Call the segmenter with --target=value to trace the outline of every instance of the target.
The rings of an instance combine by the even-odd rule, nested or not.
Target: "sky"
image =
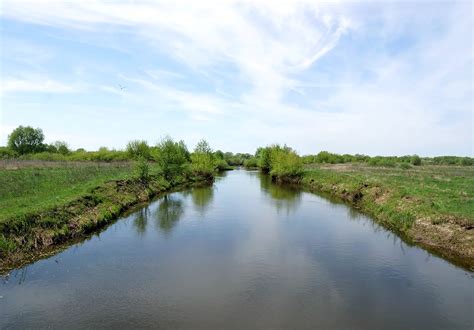
[[[145,139],[152,145],[167,135],[185,142],[191,148],[203,137],[215,148],[227,151],[253,153],[257,147],[274,143],[286,143],[302,154],[313,154],[323,150],[340,153],[359,153],[371,155],[394,155],[417,154],[425,156],[446,155],[473,156],[473,99],[473,23],[474,11],[472,1],[259,1],[80,1],[0,0],[0,33],[1,39],[0,66],[0,145],[6,144],[8,134],[20,124],[43,128],[47,141],[64,140],[74,149],[123,148],[130,139]]]

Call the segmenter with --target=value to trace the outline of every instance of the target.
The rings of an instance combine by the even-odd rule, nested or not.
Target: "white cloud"
[[[55,93],[69,93],[78,91],[77,86],[73,86],[62,82],[53,80],[46,77],[31,77],[27,78],[6,78],[1,80],[1,89],[3,94],[7,93],[24,92],[32,92]]]
[[[121,77],[150,93],[127,90],[126,98],[156,100],[189,114],[190,118],[201,121],[221,121],[222,126],[235,129],[237,125],[245,125],[246,132],[255,142],[248,141],[244,148],[278,141],[291,143],[304,152],[316,152],[321,149],[343,152],[389,153],[472,153],[472,16],[466,9],[470,4],[447,2],[433,5],[429,2],[380,4],[376,2],[358,3],[343,1],[331,3],[311,1],[193,1],[170,2],[125,1],[8,1],[3,1],[3,16],[14,20],[98,34],[105,30],[132,35],[142,48],[137,50],[165,54],[195,75],[206,78],[214,87],[214,91],[197,91],[175,83],[187,81],[187,75],[161,65],[144,70],[145,75]],[[116,87],[88,82],[72,85],[45,78],[41,84],[33,79],[2,81],[2,92],[25,91],[70,92],[81,88],[89,91],[95,88],[108,93],[124,95]],[[321,60],[334,55],[343,42],[356,44],[347,53],[337,52],[339,63],[313,74],[312,70],[320,68]],[[291,102],[285,96],[295,91],[304,103]],[[412,43],[406,50],[396,36],[408,37]],[[237,82],[240,86],[238,93],[222,87]]]

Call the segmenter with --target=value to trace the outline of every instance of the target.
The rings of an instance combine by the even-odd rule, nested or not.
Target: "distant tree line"
[[[166,165],[168,161],[176,162],[184,160],[190,163],[193,159],[192,154],[187,149],[183,141],[175,142],[168,136],[155,146],[149,146],[145,140],[134,140],[129,142],[124,150],[118,150],[102,147],[95,151],[87,151],[81,147],[73,152],[65,141],[57,141],[49,144],[44,142],[45,137],[43,131],[39,128],[33,128],[29,126],[18,126],[8,137],[7,147],[0,147],[0,159],[24,159],[50,161],[122,161],[143,159],[160,163],[165,172],[176,170]],[[331,153],[327,151],[322,151],[317,154],[299,157],[302,164],[329,164],[362,163],[372,166],[397,167],[408,168],[412,166],[429,165],[457,165],[470,166],[474,165],[474,158],[453,156],[421,157],[417,155],[395,156],[371,156],[359,154],[352,155]],[[213,151],[201,142],[194,158],[195,162],[200,158],[203,162],[207,159],[200,156],[203,152],[207,154],[212,154],[212,165],[218,170],[226,170],[238,166],[244,166],[250,168],[259,168],[269,173],[283,170],[271,167],[272,159],[282,158],[284,162],[288,162],[291,157],[295,163],[295,151],[286,146],[274,145],[258,148],[255,154],[224,152],[220,150]]]

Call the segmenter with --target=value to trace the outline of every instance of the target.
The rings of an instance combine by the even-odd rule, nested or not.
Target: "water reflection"
[[[93,236],[82,244],[65,250],[59,255],[11,272],[10,277],[0,278],[0,328],[207,328],[226,329],[230,327],[247,328],[357,328],[364,329],[399,328],[472,329],[473,278],[442,260],[423,251],[405,244],[396,236],[375,225],[367,218],[341,204],[333,204],[317,196],[274,185],[268,178],[253,172],[235,171],[215,183],[215,189],[204,187],[173,193],[152,203],[148,207],[112,224],[98,236]],[[206,214],[195,222],[199,210]]]
[[[172,229],[177,223],[184,214],[184,210],[182,200],[177,198],[166,195],[161,201],[159,205],[155,214],[158,226],[163,233],[169,233]]]
[[[148,217],[150,212],[148,207],[145,207],[138,212],[137,211],[136,217],[133,222],[133,224],[135,228],[137,233],[141,236],[145,234],[148,221]]]
[[[276,208],[279,214],[283,209],[288,214],[296,210],[301,202],[301,192],[299,189],[295,188],[278,185],[273,183],[270,176],[266,175],[260,175],[260,182],[261,190],[268,195]]]
[[[193,188],[190,192],[192,201],[196,210],[197,211],[202,215],[203,215],[208,211],[209,207],[213,200],[214,196],[214,187],[212,186],[205,186],[203,187],[199,187]]]

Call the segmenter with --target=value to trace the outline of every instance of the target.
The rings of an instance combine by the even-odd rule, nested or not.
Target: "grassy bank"
[[[199,181],[205,181],[210,179],[191,174],[174,176],[170,179],[165,179],[158,164],[150,163],[147,181],[138,177],[134,163],[114,163],[108,164],[86,163],[57,163],[46,166],[31,167],[31,165],[13,168],[9,167],[0,168],[0,270],[6,270],[45,249],[85,235],[109,223],[130,207],[149,200],[158,194],[180,186],[184,186]]]
[[[474,268],[474,168],[466,166],[429,166],[413,167],[409,169],[376,167],[359,164],[342,164],[340,165],[313,165],[308,167],[300,180],[301,184],[312,191],[326,193],[340,198],[374,217],[379,222],[401,234],[407,239],[470,268]]]

